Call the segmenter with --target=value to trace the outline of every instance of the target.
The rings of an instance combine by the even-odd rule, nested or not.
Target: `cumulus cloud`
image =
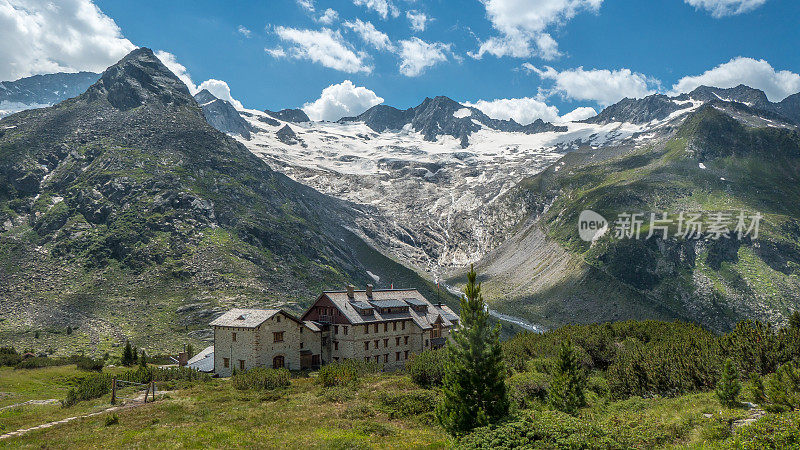
[[[450,53],[451,44],[445,44],[440,42],[428,43],[416,37],[413,37],[408,40],[403,40],[399,41],[400,48],[399,55],[401,59],[399,68],[401,73],[406,76],[413,77],[420,75],[425,69],[436,64],[447,60],[447,53]]]
[[[380,15],[382,19],[386,20],[390,14],[395,18],[399,16],[399,9],[389,0],[353,0],[353,3],[357,6],[363,6],[374,11]]]
[[[320,23],[326,25],[330,25],[336,21],[339,17],[338,12],[328,7],[321,16],[316,21]]]
[[[0,0],[0,80],[10,80],[41,73],[88,71],[101,72],[137,47],[128,40],[124,38],[118,25],[89,0],[63,0],[56,2],[41,0]]]
[[[384,33],[376,29],[374,25],[370,22],[364,22],[359,19],[355,19],[355,21],[345,21],[343,25],[358,34],[363,41],[379,50],[385,50],[394,51],[394,46],[388,36]]]
[[[296,0],[297,5],[308,12],[314,12],[315,10],[314,1],[312,0]]]
[[[704,9],[709,12],[713,17],[717,18],[745,13],[755,9],[766,3],[766,0],[685,0],[686,3],[698,9]]]
[[[596,116],[597,112],[594,108],[590,107],[578,107],[572,111],[562,116],[559,121],[562,122],[571,122],[578,121],[590,118]]]
[[[250,38],[252,33],[249,29],[242,25],[239,25],[237,29],[237,31],[245,37],[248,38]]]
[[[767,61],[743,57],[737,57],[726,63],[722,64],[699,75],[682,77],[672,88],[671,94],[675,95],[691,91],[697,87],[703,85],[724,88],[734,87],[742,84],[764,91],[771,101],[779,101],[792,94],[800,92],[800,75],[786,70],[776,71]]]
[[[501,35],[492,37],[481,43],[478,51],[469,55],[475,58],[482,58],[486,53],[499,57],[505,56],[518,57],[540,56],[544,59],[552,59],[558,56],[557,43],[546,30],[564,23],[583,11],[597,12],[602,4],[603,0],[481,0],[486,10],[487,16],[493,27]]]
[[[287,49],[266,49],[267,53],[275,57],[290,57],[296,59],[305,59],[339,71],[350,73],[364,72],[371,73],[372,67],[366,63],[367,55],[362,52],[357,52],[346,42],[338,31],[335,32],[327,28],[316,31],[312,30],[278,26],[275,31],[279,38],[291,46]]]
[[[590,107],[579,107],[561,117],[557,107],[548,104],[537,98],[523,97],[517,98],[488,100],[479,100],[473,103],[469,102],[463,102],[467,106],[475,107],[491,118],[500,119],[512,119],[523,125],[529,124],[538,119],[548,122],[561,123],[582,120],[597,115],[596,111]]]
[[[626,97],[639,98],[655,93],[660,88],[660,81],[640,73],[636,73],[627,68],[616,70],[598,69],[586,70],[582,67],[560,71],[548,66],[540,69],[526,62],[523,67],[538,74],[541,79],[554,81],[553,87],[543,91],[547,95],[559,94],[566,98],[582,101],[594,101],[601,105],[610,105]]]
[[[427,22],[430,20],[426,14],[422,12],[414,10],[410,10],[406,12],[406,18],[409,20],[411,29],[414,31],[423,32],[426,28]]]
[[[325,120],[334,121],[346,116],[354,116],[360,114],[375,105],[382,103],[384,99],[378,96],[371,90],[364,87],[356,86],[349,80],[346,80],[341,83],[329,86],[322,91],[320,98],[312,102],[304,104],[302,108],[305,113],[313,120]]]
[[[474,107],[480,110],[488,116],[497,119],[512,119],[521,124],[526,125],[538,119],[550,122],[558,120],[559,116],[559,111],[555,106],[549,105],[535,98],[523,97],[524,98],[497,99],[489,101],[485,100],[479,100],[475,103],[465,102],[464,105]]]
[[[202,82],[199,86],[194,83],[186,67],[179,63],[174,54],[161,50],[155,52],[156,57],[186,85],[192,95],[196,94],[206,88],[212,95],[218,98],[229,102],[237,109],[243,109],[243,105],[237,100],[232,97],[230,89],[228,85],[225,81],[214,79],[210,79]]]

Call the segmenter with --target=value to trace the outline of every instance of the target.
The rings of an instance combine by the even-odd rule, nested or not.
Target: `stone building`
[[[211,322],[214,332],[214,373],[223,376],[230,376],[234,368],[244,370],[258,366],[298,370],[314,368],[329,362],[347,359],[354,359],[381,363],[388,368],[401,368],[412,354],[441,347],[445,344],[453,327],[458,326],[458,317],[448,306],[432,304],[415,289],[374,289],[369,284],[365,290],[355,290],[353,285],[342,291],[324,291],[310,308],[299,318],[281,309],[262,310],[250,309],[233,309]]]

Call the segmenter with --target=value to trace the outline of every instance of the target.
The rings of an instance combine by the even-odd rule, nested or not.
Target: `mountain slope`
[[[795,126],[777,124],[753,108],[725,101],[710,103],[694,111],[669,130],[636,144],[572,152],[546,171],[521,183],[508,198],[526,204],[532,213],[513,239],[480,262],[485,294],[501,310],[523,315],[530,321],[542,320],[546,323],[589,322],[620,317],[672,317],[692,320],[717,330],[729,329],[738,319],[755,318],[780,324],[798,306],[800,282],[800,134]],[[667,212],[674,218],[681,212],[746,212],[749,216],[757,212],[764,215],[757,240],[729,238],[675,239],[676,223],[672,223],[668,240],[658,234],[646,240],[650,214]],[[578,238],[578,214],[587,209],[600,213],[610,224],[612,230],[590,244]],[[614,222],[620,213],[640,213],[646,218],[641,239],[618,239],[613,236]],[[548,257],[559,263],[548,264]]]
[[[91,85],[97,81],[100,75],[95,73],[87,72],[80,72],[76,73],[60,73],[31,76],[14,81],[0,81],[0,117],[27,109],[49,106],[67,99],[81,94]]]
[[[367,269],[387,284],[400,275],[423,285],[417,276],[371,249],[338,223],[350,212],[347,205],[322,195],[275,172],[243,146],[207,124],[202,111],[183,84],[147,49],[138,49],[110,68],[84,94],[49,108],[26,111],[0,120],[0,298],[0,341],[4,344],[67,352],[79,347],[91,352],[108,350],[122,341],[146,336],[152,351],[174,350],[188,336],[204,336],[210,316],[232,305],[304,304],[313,300],[320,289],[373,280]],[[371,261],[368,268],[359,261]]]
[[[228,102],[217,98],[207,90],[204,89],[193,96],[200,106],[206,119],[211,126],[224,133],[238,135],[246,139],[250,139],[250,134],[252,127],[243,119],[232,105]]]

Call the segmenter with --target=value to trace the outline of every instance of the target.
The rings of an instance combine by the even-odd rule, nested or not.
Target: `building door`
[[[312,368],[312,354],[309,352],[305,353],[301,353],[300,357],[301,365],[301,369],[308,369]]]
[[[283,368],[284,366],[284,356],[280,355],[273,357],[273,367],[274,369]]]

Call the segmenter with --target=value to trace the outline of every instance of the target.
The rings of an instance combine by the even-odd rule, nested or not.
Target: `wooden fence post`
[[[156,386],[155,381],[152,381],[152,401],[155,401],[156,397]]]
[[[148,383],[144,398],[144,403],[147,403],[147,399],[149,395],[150,391],[150,387],[151,387],[150,383]]]
[[[116,396],[117,380],[115,376],[113,379],[112,377],[112,386],[111,405],[116,404]]]

